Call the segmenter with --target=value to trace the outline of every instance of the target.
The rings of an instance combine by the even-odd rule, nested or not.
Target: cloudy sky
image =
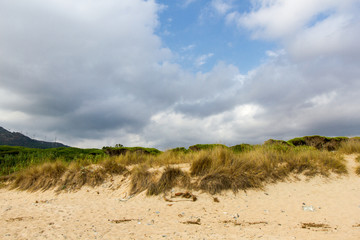
[[[12,0],[0,0],[0,126],[10,130],[22,132],[31,137],[51,141],[55,139],[66,144],[79,147],[100,147],[120,143],[127,146],[144,146],[164,149],[201,143],[222,143],[230,146],[241,143],[261,143],[269,138],[284,139],[307,135],[348,136],[360,135],[360,0],[146,0]]]

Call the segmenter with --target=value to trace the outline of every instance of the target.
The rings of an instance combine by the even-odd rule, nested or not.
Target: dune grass
[[[84,161],[67,163],[59,160],[54,162],[44,162],[46,163],[31,166],[20,171],[7,176],[2,176],[2,182],[10,182],[9,186],[12,189],[26,190],[33,191],[42,190],[44,191],[55,187],[58,191],[65,190],[75,190],[79,189],[83,186],[86,185],[94,187],[99,185],[105,181],[109,176],[123,174],[127,172],[127,168],[114,160],[115,159],[108,158],[96,165],[93,164],[89,161]]]
[[[161,193],[164,193],[169,190],[176,186],[178,186],[184,188],[189,188],[190,186],[190,176],[179,168],[169,167],[170,166],[166,167],[159,180],[156,182],[151,183],[148,189],[147,194],[150,195],[157,195]]]
[[[53,163],[45,163],[41,165],[31,167],[14,176],[14,181],[10,188],[14,189],[27,190],[33,191],[40,190],[47,190],[57,185],[66,168],[65,163],[58,161]]]
[[[130,194],[134,194],[147,190],[154,181],[155,175],[155,173],[149,171],[149,167],[145,164],[140,164],[142,165],[137,166],[131,171],[131,175],[130,180],[131,178],[131,185]]]
[[[222,146],[223,145],[206,146],[195,151],[184,151],[184,149],[166,151],[160,154],[152,154],[136,151],[114,156],[104,155],[98,156],[88,155],[88,157],[76,158],[72,162],[60,157],[57,158],[39,161],[14,173],[2,176],[2,183],[6,182],[13,189],[27,190],[31,191],[46,190],[53,188],[59,191],[64,190],[76,190],[85,185],[94,187],[101,184],[113,175],[128,174],[130,183],[130,193],[135,194],[146,190],[148,195],[157,195],[165,192],[177,186],[182,188],[200,190],[214,194],[227,190],[237,191],[252,188],[262,188],[268,183],[281,181],[294,174],[303,174],[307,176],[323,175],[328,177],[331,173],[340,174],[346,174],[347,170],[342,155],[336,152],[321,151],[312,147],[304,146],[295,147],[290,145],[273,143],[275,144],[253,146],[245,145],[238,145],[235,149]],[[178,167],[184,162],[190,166],[189,172]],[[165,170],[159,171],[160,167]]]
[[[356,169],[356,171],[355,169],[356,174],[360,176],[360,157],[359,155],[356,159],[356,161],[357,161],[359,165]]]
[[[339,152],[346,153],[344,154],[360,153],[360,139],[358,138],[351,138],[347,141],[345,141],[341,143],[339,150]]]
[[[213,193],[217,193],[223,190],[231,190],[235,191],[251,188],[261,188],[267,183],[283,180],[291,174],[304,174],[308,176],[313,176],[319,174],[327,176],[331,173],[343,174],[347,173],[343,158],[338,154],[322,151],[307,147],[265,146],[259,146],[253,150],[239,154],[233,152],[223,148],[219,148],[212,151],[204,152],[200,152],[197,159],[195,159],[191,166],[190,172],[192,176],[201,176],[198,187],[203,190]]]

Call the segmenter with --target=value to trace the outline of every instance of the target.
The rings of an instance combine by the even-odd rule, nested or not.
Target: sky
[[[270,138],[286,140],[305,135],[360,136],[360,0],[191,0],[76,0],[0,0],[0,126],[12,131],[21,132],[36,139],[61,142],[68,145],[86,148],[116,145],[154,147],[164,150],[175,147],[186,147],[200,143],[221,143],[230,146],[242,143],[261,143]]]

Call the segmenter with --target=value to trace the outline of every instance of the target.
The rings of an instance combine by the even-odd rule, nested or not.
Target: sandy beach
[[[167,195],[165,200],[163,195],[148,197],[143,193],[133,196],[128,195],[128,183],[120,177],[107,182],[96,188],[85,187],[76,192],[56,194],[53,190],[43,192],[39,191],[31,193],[23,191],[0,189],[0,239],[163,239],[349,239],[360,239],[360,178],[354,172],[356,155],[346,155],[349,174],[341,177],[335,176],[328,178],[318,176],[307,180],[303,176],[301,181],[290,180],[274,184],[267,185],[264,190],[255,190],[241,191],[237,193],[227,192],[213,196],[207,193],[191,192],[197,197],[196,201],[180,197],[174,194],[185,190],[174,189]]]

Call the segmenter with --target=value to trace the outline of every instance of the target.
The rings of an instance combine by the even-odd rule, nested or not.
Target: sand
[[[346,159],[350,173],[346,176],[339,177],[333,176],[329,178],[317,177],[307,180],[282,182],[275,184],[267,185],[264,190],[251,190],[235,194],[228,192],[214,196],[199,192],[193,192],[197,197],[197,201],[176,197],[166,196],[174,202],[166,202],[162,196],[148,197],[143,193],[136,196],[128,196],[126,182],[119,189],[114,189],[116,181],[108,182],[97,188],[84,188],[77,192],[56,194],[52,191],[30,193],[13,190],[0,189],[0,239],[162,239],[347,239],[360,239],[360,177],[354,174],[355,160],[356,155],[347,155]],[[171,194],[174,195],[180,189],[175,189]],[[219,202],[213,201],[215,196]]]

